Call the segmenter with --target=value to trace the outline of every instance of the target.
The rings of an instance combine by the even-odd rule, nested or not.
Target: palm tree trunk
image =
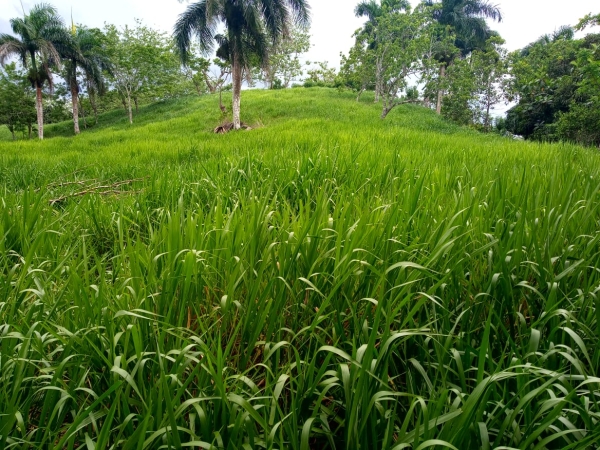
[[[239,56],[236,51],[234,53],[232,69],[233,89],[233,104],[232,108],[233,112],[233,122],[235,131],[241,128],[240,112],[241,108],[241,95],[242,73],[242,67],[239,60]]]
[[[38,132],[38,138],[43,141],[44,134],[43,125],[44,127],[43,116],[43,111],[42,92],[42,88],[38,85],[36,88],[36,110],[37,114]]]
[[[72,103],[73,117],[74,127],[74,131],[75,135],[80,134],[79,121],[79,107],[78,90],[76,85],[71,85]]]
[[[444,92],[443,89],[439,88],[436,109],[437,114],[439,115],[441,114],[443,95]],[[439,78],[440,82],[445,78],[445,72],[446,68],[444,64],[442,64],[440,68]]]

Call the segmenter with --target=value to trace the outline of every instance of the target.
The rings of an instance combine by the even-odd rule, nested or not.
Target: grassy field
[[[70,123],[48,126],[46,141],[0,142],[0,448],[13,449],[345,449],[600,449],[600,154],[575,146],[516,142],[456,128],[416,105],[396,109],[382,123],[379,106],[330,89],[243,92],[243,119],[256,129],[221,136],[210,133],[220,120],[217,98],[187,99],[145,106],[130,127],[122,110],[102,116],[99,126],[72,138]]]

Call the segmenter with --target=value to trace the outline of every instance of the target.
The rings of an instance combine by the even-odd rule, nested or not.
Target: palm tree
[[[470,53],[477,48],[481,48],[484,44],[494,33],[486,23],[486,19],[491,19],[499,22],[503,19],[499,6],[491,4],[488,0],[425,0],[425,4],[429,6],[439,5],[440,7],[433,12],[433,17],[440,25],[452,28],[456,35],[456,44],[464,56]]]
[[[11,19],[10,22],[13,33],[21,37],[19,38],[6,34],[0,34],[0,63],[4,64],[9,57],[15,56],[20,59],[24,67],[28,68],[28,79],[36,92],[36,105],[39,139],[43,139],[43,114],[42,89],[47,82],[52,90],[53,85],[52,70],[56,67],[60,67],[61,56],[66,53],[70,46],[70,39],[62,21],[55,8],[50,5],[42,3],[35,6],[22,18]]]
[[[232,67],[233,93],[233,124],[235,129],[241,129],[240,108],[241,87],[244,72],[248,73],[253,59],[265,66],[268,62],[268,41],[276,42],[289,34],[290,27],[293,20],[303,25],[309,25],[309,8],[307,0],[199,0],[181,14],[174,28],[174,37],[182,63],[187,63],[193,35],[198,39],[201,50],[207,53],[212,50],[215,42],[219,45],[218,56],[228,60]],[[217,34],[218,24],[223,24],[226,30],[224,35]]]
[[[377,19],[383,15],[386,9],[390,12],[398,12],[410,8],[410,2],[407,0],[382,0],[378,2],[375,0],[364,0],[355,7],[355,17],[366,17],[370,23],[375,23]]]
[[[426,6],[440,6],[433,11],[433,18],[442,26],[453,31],[456,36],[455,45],[460,51],[461,56],[465,57],[475,49],[482,48],[487,40],[497,33],[490,29],[485,19],[501,21],[502,17],[500,9],[486,0],[424,0]],[[440,79],[444,79],[447,66],[451,63],[454,57],[453,52],[448,52],[445,47],[436,58],[440,64]],[[443,92],[440,88],[438,95],[436,112],[441,115]]]
[[[531,43],[524,47],[521,51],[521,56],[528,56],[535,47],[540,46],[546,46],[552,43],[556,42],[560,40],[572,40],[575,36],[575,29],[570,26],[562,26],[551,34],[545,34],[539,37],[536,41]]]
[[[105,88],[103,74],[103,70],[109,70],[110,66],[108,58],[105,54],[102,45],[102,41],[97,31],[81,27],[75,27],[73,24],[72,31],[73,48],[66,55],[64,75],[65,80],[69,87],[72,97],[74,129],[75,134],[80,134],[79,123],[79,100],[80,86],[78,80],[79,71],[83,72],[88,91],[91,95],[95,95],[95,92],[103,92]]]

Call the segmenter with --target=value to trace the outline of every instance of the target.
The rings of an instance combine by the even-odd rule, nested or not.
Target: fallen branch
[[[49,184],[44,187],[47,189],[54,188],[58,188],[67,186],[76,185],[85,186],[85,185],[98,181],[95,179],[90,179],[88,180],[84,180],[68,182],[58,182]],[[43,188],[39,188],[34,191],[38,192]]]
[[[121,181],[108,185],[100,185],[77,192],[49,200],[50,205],[55,205],[71,198],[84,196],[90,194],[103,195],[133,193],[131,194],[136,194],[142,191],[131,191],[117,190],[116,188],[127,185],[130,185],[136,182],[145,180],[148,177],[134,179]]]

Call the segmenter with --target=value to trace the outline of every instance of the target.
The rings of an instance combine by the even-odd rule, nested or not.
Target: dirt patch
[[[214,133],[219,134],[225,134],[233,130],[234,130],[234,125],[232,122],[228,122],[218,126],[214,129]],[[239,129],[248,130],[246,131],[252,130],[252,127],[242,122],[241,124],[241,128]]]

